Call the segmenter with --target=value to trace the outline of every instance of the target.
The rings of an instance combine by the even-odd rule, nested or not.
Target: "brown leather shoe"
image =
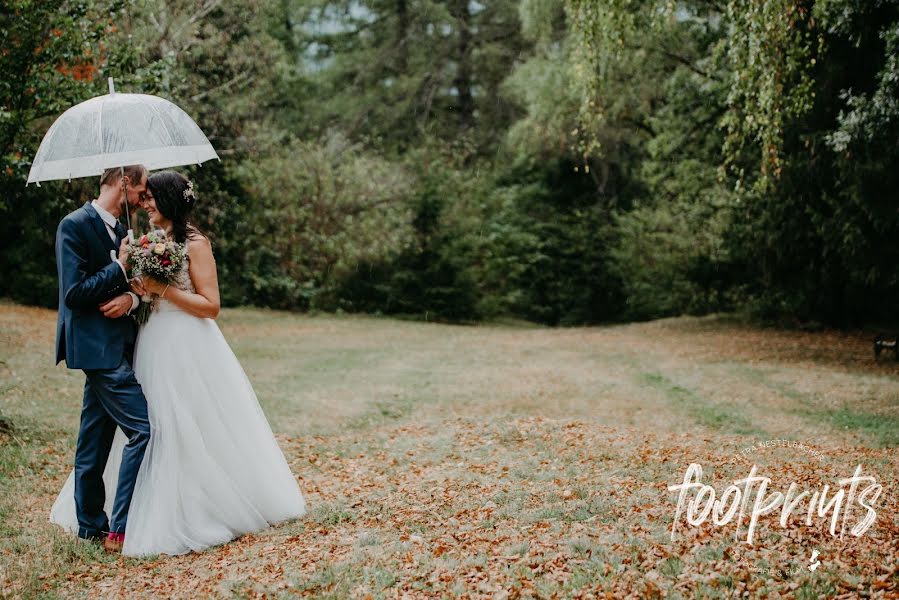
[[[109,553],[121,553],[124,542],[124,533],[112,533],[112,531],[104,541],[103,544],[105,551]]]

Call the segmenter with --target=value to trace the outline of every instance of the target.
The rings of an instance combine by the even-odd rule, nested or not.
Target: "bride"
[[[209,241],[187,220],[196,201],[192,183],[176,172],[168,171],[151,175],[143,204],[154,226],[164,230],[177,242],[186,244],[188,261],[174,282],[168,285],[148,277],[132,282],[137,294],[158,294],[152,314],[137,336],[133,369],[148,402],[151,437],[137,477],[122,548],[124,555],[178,554],[210,547],[304,514],[304,500],[242,368],[215,323],[220,304],[215,262]],[[51,511],[50,520],[73,532],[78,530],[74,499],[74,478],[71,474]],[[117,474],[126,437],[118,430],[104,474],[107,513],[115,497]]]

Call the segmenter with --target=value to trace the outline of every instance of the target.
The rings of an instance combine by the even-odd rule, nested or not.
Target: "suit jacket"
[[[117,242],[113,242],[104,223],[94,207],[89,202],[68,215],[59,224],[56,236],[56,259],[59,282],[59,301],[56,363],[65,360],[69,369],[114,369],[120,364],[126,348],[133,345],[136,335],[136,326],[132,318],[126,315],[116,319],[105,318],[98,305],[129,290],[127,280],[119,264],[110,257],[110,249],[117,252],[124,230],[119,226],[116,233]]]

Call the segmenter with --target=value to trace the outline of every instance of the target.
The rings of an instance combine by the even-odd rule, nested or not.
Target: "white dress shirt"
[[[94,200],[92,205],[102,219],[111,238],[114,244],[116,241],[115,227],[117,219]],[[136,294],[129,291],[127,293],[131,296],[132,304],[129,313],[136,309],[140,301]],[[121,262],[115,257],[115,262],[120,266],[127,281],[127,272]]]

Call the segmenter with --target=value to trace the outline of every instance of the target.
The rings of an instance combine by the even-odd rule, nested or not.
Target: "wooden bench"
[[[893,335],[877,335],[874,340],[873,347],[875,359],[880,359],[882,352],[892,352],[894,360],[899,360],[899,336]]]

